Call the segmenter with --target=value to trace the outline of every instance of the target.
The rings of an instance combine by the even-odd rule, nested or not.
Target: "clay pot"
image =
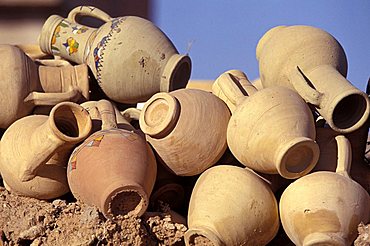
[[[263,86],[260,78],[256,78],[255,80],[251,81],[252,85],[258,90],[262,90],[263,88]]]
[[[184,205],[185,201],[185,192],[183,187],[181,184],[182,179],[174,174],[169,170],[162,164],[160,158],[157,162],[157,175],[155,184],[150,200],[153,208],[159,207],[160,203],[163,202],[169,205],[170,208],[177,211],[181,209]]]
[[[99,101],[88,101],[81,104],[80,105],[87,110],[92,120],[92,132],[96,132],[102,129],[103,128],[107,128],[107,126],[103,126],[101,125],[105,122],[102,122],[102,118],[98,107]],[[131,109],[126,111],[120,112],[117,107],[114,103],[110,102],[111,106],[113,109],[115,116],[115,121],[114,125],[117,125],[117,128],[132,131],[136,129],[130,124],[131,117],[138,117],[138,115],[133,115],[131,114],[132,110]],[[136,133],[138,133],[137,130]]]
[[[15,46],[22,50],[25,54],[33,60],[42,59],[48,59],[53,58],[52,56],[45,53],[41,51],[40,46],[37,44],[19,44]]]
[[[189,80],[188,84],[187,84],[186,88],[194,89],[198,89],[210,92],[212,92],[212,85],[214,81],[212,80]]]
[[[236,70],[231,70],[224,73],[217,78],[213,86],[213,93],[226,102],[232,112],[232,114],[227,130],[227,142],[231,151],[240,163],[256,171],[269,174],[275,174],[279,173],[282,177],[289,179],[301,177],[311,171],[315,165],[319,157],[319,150],[318,146],[315,142],[315,127],[313,117],[309,108],[297,93],[285,87],[276,87],[268,88],[258,91],[248,80],[246,76],[243,72]]]
[[[187,55],[179,55],[175,47],[165,34],[151,22],[139,17],[131,16],[112,18],[101,10],[88,6],[80,6],[72,10],[66,19],[56,15],[49,16],[42,29],[39,41],[41,49],[44,53],[57,55],[80,64],[84,63],[88,65],[105,94],[112,100],[122,103],[135,103],[145,101],[157,92],[164,91],[166,92],[185,87],[191,72],[191,61]],[[99,29],[80,25],[76,20],[76,16],[87,16],[99,19],[105,23]]]
[[[87,137],[91,129],[91,121],[87,111],[77,104],[69,102],[65,102],[55,105],[51,111],[50,116],[40,115],[34,115],[23,117],[12,124],[5,132],[1,140],[0,169],[4,182],[6,188],[11,191],[17,194],[42,199],[51,199],[61,196],[69,191],[66,175],[66,168],[69,156],[74,146]]]
[[[75,149],[70,158],[68,165],[67,177],[73,195],[78,199],[90,205],[97,206],[106,218],[111,218],[118,215],[130,214],[140,216],[146,211],[149,203],[149,198],[154,185],[156,174],[156,163],[154,155],[150,147],[143,138],[132,130],[118,129],[115,111],[111,103],[106,100],[100,100],[97,105],[102,122],[102,130],[94,133]]]
[[[348,139],[351,145],[352,151],[352,158],[351,167],[349,172],[353,180],[360,184],[364,188],[370,193],[370,166],[365,161],[365,151],[368,134],[368,122],[362,126],[362,127],[355,131],[344,136]],[[312,171],[332,171],[332,172],[336,170],[337,156],[337,144],[334,138],[340,134],[328,127],[317,127],[316,130],[317,133],[316,140],[320,148],[320,156],[316,166]]]
[[[233,166],[221,165],[210,168],[201,174],[194,187],[190,200],[188,216],[188,225],[189,229],[185,234],[185,241],[186,245],[203,245],[196,242],[204,241],[210,243],[215,246],[222,245],[265,245],[274,238],[278,230],[279,226],[278,205],[273,193],[270,189],[269,185],[251,170]]]
[[[295,245],[351,245],[357,236],[357,227],[360,222],[368,223],[370,216],[370,198],[368,193],[357,183],[350,178],[349,173],[351,162],[351,149],[349,141],[343,136],[335,137],[338,147],[338,164],[336,172],[330,172],[324,171],[312,173],[301,178],[292,183],[283,193],[280,202],[280,212],[281,220],[284,230]]]
[[[1,110],[0,115],[0,128],[7,128],[16,120],[30,114],[35,106],[54,105],[60,102],[67,101],[71,101],[78,102],[88,98],[88,70],[86,65],[73,66],[65,61],[59,61],[55,60],[49,61],[40,61],[44,64],[48,64],[48,66],[43,66],[38,63],[33,62],[24,52],[15,46],[7,45],[0,45],[0,55],[4,61],[1,66],[2,72],[0,78],[0,89],[2,92],[0,98],[0,105],[7,110]]]
[[[168,93],[158,93],[149,99],[145,104],[139,119],[140,127],[147,136],[147,140],[155,150],[158,155],[166,165],[170,169],[177,175],[182,176],[190,176],[199,174],[217,162],[221,157],[227,148],[226,139],[226,130],[230,115],[229,111],[225,104],[215,96],[208,92],[195,89],[181,89]]]
[[[262,84],[264,88],[278,85],[287,87],[295,90],[303,97],[306,102],[315,106],[317,111],[323,116],[333,130],[342,133],[349,133],[361,127],[366,121],[369,115],[370,109],[370,102],[366,94],[355,87],[346,79],[347,71],[347,60],[343,49],[336,39],[328,33],[318,28],[307,26],[278,26],[268,31],[261,39],[257,46],[256,53],[259,64],[260,75]]]

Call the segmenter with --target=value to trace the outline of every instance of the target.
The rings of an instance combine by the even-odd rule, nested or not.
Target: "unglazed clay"
[[[51,199],[61,196],[69,191],[66,174],[66,168],[70,152],[76,144],[88,136],[91,129],[91,121],[87,111],[77,104],[69,102],[64,102],[56,105],[51,111],[50,116],[40,115],[34,115],[23,117],[12,124],[5,132],[1,139],[0,164],[0,171],[7,189],[17,194],[42,199]]]
[[[274,195],[270,189],[269,185],[251,170],[233,166],[221,165],[210,168],[201,174],[194,187],[189,204],[188,219],[188,225],[189,229],[185,234],[185,241],[186,245],[198,245],[194,243],[200,238],[204,238],[215,246],[227,245],[265,245],[274,238],[278,230],[279,226],[278,206]]]
[[[230,117],[230,113],[227,107],[220,99],[208,92],[196,89],[182,89],[167,93],[157,93],[146,102],[142,110],[139,121],[141,130],[147,135],[147,140],[152,146],[158,155],[166,165],[170,169],[176,174],[180,176],[190,176],[199,174],[217,162],[221,157],[227,148],[226,139],[226,131],[228,122]]]
[[[295,245],[311,246],[316,245],[339,245],[344,246],[351,245],[357,236],[357,226],[361,221],[366,224],[369,220],[370,216],[370,198],[368,193],[357,183],[350,178],[349,173],[351,162],[351,149],[349,141],[343,136],[335,137],[338,147],[338,163],[336,172],[330,172],[324,171],[312,173],[301,178],[292,183],[283,193],[280,202],[280,212],[281,220],[284,230]]]
[[[315,142],[315,126],[313,117],[309,108],[299,95],[293,90],[283,87],[275,87],[263,89],[259,91],[249,82],[245,74],[238,70],[231,70],[224,73],[217,78],[213,86],[213,93],[223,100],[233,112],[227,130],[227,142],[230,149],[234,156],[244,165],[256,171],[269,174],[278,173],[285,178],[291,179],[300,177],[310,172],[315,165],[319,157],[319,150],[318,146]]]
[[[65,61],[50,60],[48,61],[33,62],[24,52],[15,46],[7,45],[0,45],[0,54],[3,60],[1,68],[2,70],[0,77],[0,89],[2,92],[0,98],[0,104],[3,108],[0,112],[0,128],[7,128],[16,120],[30,114],[35,106],[54,105],[60,102],[67,101],[72,101],[76,102],[88,99],[88,87],[89,83],[88,78],[88,70],[86,65],[73,66]],[[40,63],[49,65],[48,66],[40,65]]]
[[[212,85],[214,81],[215,80],[189,80],[188,84],[187,84],[186,88],[193,89],[200,89],[205,91],[212,92]]]
[[[353,180],[360,184],[364,188],[370,193],[370,166],[365,161],[365,150],[367,141],[369,125],[369,121],[357,130],[344,136],[348,139],[351,145],[352,151],[352,158],[351,167],[349,172]],[[328,127],[316,127],[316,141],[320,148],[320,156],[316,166],[312,171],[335,171],[336,167],[337,159],[337,145],[335,139],[340,133],[336,132]]]
[[[361,127],[366,121],[369,115],[370,109],[370,102],[367,95],[355,87],[346,79],[347,71],[347,60],[343,49],[336,39],[328,33],[318,28],[307,26],[278,26],[268,31],[260,40],[257,46],[256,53],[259,64],[260,76],[263,88],[279,85],[287,87],[295,90],[303,97],[306,102],[315,106],[317,111],[323,116],[333,130],[343,133],[349,133]]]
[[[135,103],[145,101],[157,92],[164,91],[166,92],[185,87],[190,76],[191,70],[191,61],[187,55],[179,55],[175,47],[165,34],[151,22],[140,17],[130,16],[113,18],[97,8],[89,6],[80,6],[72,10],[66,19],[56,15],[49,16],[42,29],[39,40],[41,49],[45,53],[57,55],[80,64],[84,63],[89,66],[103,91],[112,100],[123,103]],[[98,29],[81,25],[76,20],[76,16],[89,16],[106,22]]]
[[[116,114],[114,108],[110,102],[106,100],[101,100],[96,104],[102,123],[102,130],[96,132],[84,141],[80,146],[75,149],[70,158],[68,165],[67,175],[69,184],[73,195],[78,199],[88,204],[97,206],[106,218],[111,218],[117,215],[124,215],[128,214],[140,216],[146,211],[149,203],[149,198],[153,188],[156,176],[156,164],[155,157],[150,147],[143,138],[132,130],[119,129],[117,125]]]

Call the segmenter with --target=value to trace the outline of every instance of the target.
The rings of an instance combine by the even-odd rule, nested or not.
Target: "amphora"
[[[91,121],[87,111],[77,104],[70,102],[62,102],[53,107],[49,116],[43,115],[34,115],[23,117],[12,124],[5,132],[1,139],[0,160],[0,170],[6,189],[17,194],[42,199],[51,199],[61,196],[69,191],[66,174],[66,168],[69,156],[72,151],[74,146],[85,139],[91,131]]]
[[[308,106],[296,92],[290,89],[283,87],[275,87],[263,89],[259,91],[249,82],[245,74],[238,70],[231,70],[224,73],[217,78],[213,86],[213,93],[223,100],[229,107],[232,113],[227,130],[227,142],[230,149],[234,156],[244,165],[256,171],[269,174],[275,174],[279,173],[282,177],[289,179],[297,178],[310,172],[315,165],[319,157],[319,148],[315,141],[315,126],[312,114]]]
[[[28,57],[21,49],[11,45],[0,45],[0,54],[3,60],[0,67],[1,71],[0,78],[0,89],[1,93],[0,100],[3,110],[0,111],[0,128],[7,128],[15,121],[31,113],[35,106],[53,106],[61,102],[66,101],[81,102],[89,98],[89,90],[88,69],[86,65],[81,65],[73,66],[68,62],[60,60],[40,60],[35,62]]]
[[[367,95],[355,87],[346,79],[347,71],[347,61],[345,53],[342,47],[334,37],[321,29],[309,26],[277,26],[268,31],[260,40],[256,49],[256,55],[259,62],[259,66],[261,82],[264,88],[278,85],[287,87],[296,90],[304,99],[308,103],[314,105],[316,109],[325,119],[333,130],[342,133],[348,133],[357,129],[363,125],[369,116],[370,108],[370,102]]]
[[[111,103],[106,100],[100,100],[97,104],[102,123],[102,129],[96,132],[89,137],[79,146],[74,151],[71,155],[68,165],[67,175],[69,184],[73,195],[78,199],[88,204],[97,206],[106,218],[113,218],[114,216],[130,214],[140,216],[146,211],[149,203],[149,198],[153,188],[156,176],[156,164],[155,157],[150,147],[146,142],[144,138],[137,134],[131,125],[127,122],[125,127],[118,128],[115,111]]]
[[[200,175],[195,185],[190,199],[188,215],[188,230],[185,234],[185,241],[186,245],[215,245],[213,246],[228,245],[265,245],[274,238],[278,230],[279,226],[278,206],[275,197],[268,184],[250,169],[226,165],[219,165],[208,169]],[[209,244],[200,244],[205,241]]]
[[[226,137],[226,131],[228,122],[230,117],[230,113],[226,105],[218,98],[211,93],[196,89],[182,89],[167,93],[157,93],[146,102],[142,110],[139,121],[141,130],[147,135],[147,140],[152,146],[158,155],[166,165],[170,169],[177,175],[182,176],[190,176],[199,174],[217,162],[221,157],[227,148]]]
[[[351,245],[357,236],[357,227],[360,222],[368,223],[370,216],[370,199],[369,195],[364,188],[350,178],[349,173],[351,162],[351,148],[348,139],[341,135],[335,137],[338,147],[338,161],[336,172],[322,171],[313,173],[305,176],[295,181],[283,192],[280,202],[280,214],[283,227],[286,233],[295,245],[311,246],[314,245]]]
[[[151,22],[140,17],[130,16],[112,18],[104,12],[94,7],[88,6],[80,6],[73,9],[66,18],[55,15],[50,16],[44,24],[40,35],[39,42],[42,51],[46,53],[60,56],[68,60],[81,64],[85,63],[89,66],[104,93],[112,100],[122,103],[134,103],[146,101],[154,94],[161,91],[166,92],[185,87],[189,79],[191,71],[191,59],[186,55],[180,55],[168,37],[157,27]],[[98,28],[94,28],[78,24],[77,16],[87,16],[101,20],[105,23]]]

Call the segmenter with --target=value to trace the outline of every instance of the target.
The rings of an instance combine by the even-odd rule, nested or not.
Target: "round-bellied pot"
[[[361,127],[366,121],[369,115],[370,109],[370,100],[366,94],[352,85],[346,78],[347,74],[347,61],[345,53],[343,49],[336,39],[331,35],[323,30],[310,26],[277,26],[266,32],[259,42],[256,49],[256,55],[259,62],[260,77],[263,88],[280,85],[296,90],[304,99],[308,103],[314,105],[316,109],[325,119],[333,130],[342,133],[349,133]]]
[[[312,113],[307,105],[295,91],[284,87],[275,87],[263,89],[259,91],[249,82],[245,74],[238,70],[231,70],[224,73],[217,78],[213,86],[213,93],[223,100],[229,107],[232,113],[227,130],[227,142],[231,151],[240,163],[256,171],[269,174],[275,174],[279,173],[282,177],[290,179],[301,177],[311,171],[315,165],[319,157],[319,148],[315,141],[315,125]]]
[[[173,44],[165,34],[150,21],[136,16],[129,16],[112,18],[104,12],[94,7],[88,6],[80,6],[73,9],[66,18],[55,15],[50,16],[45,22],[41,32],[39,41],[41,49],[44,53],[57,55],[80,64],[84,63],[88,65],[104,93],[112,100],[122,103],[134,103],[146,101],[154,94],[161,91],[166,92],[185,87],[189,79],[191,71],[191,59],[186,55],[179,55]],[[105,23],[97,29],[79,24],[75,19],[79,16],[89,16],[100,20]]]
[[[51,199],[61,196],[69,191],[66,174],[66,168],[69,156],[75,145],[82,141],[89,135],[91,128],[91,121],[87,111],[77,104],[69,102],[64,102],[58,104],[52,108],[50,116],[40,115],[34,115],[23,117],[12,124],[5,132],[1,139],[0,160],[0,171],[6,188],[12,192],[21,195],[42,199]]]
[[[67,175],[69,184],[73,195],[78,199],[88,204],[97,206],[106,218],[112,218],[118,215],[123,215],[130,214],[140,216],[146,211],[149,203],[149,198],[155,182],[156,174],[156,164],[155,157],[150,147],[146,142],[144,138],[137,134],[127,121],[127,129],[117,127],[116,114],[114,108],[110,102],[106,100],[100,100],[97,104],[102,123],[102,129],[96,132],[89,137],[79,146],[74,151],[71,155],[68,165]]]

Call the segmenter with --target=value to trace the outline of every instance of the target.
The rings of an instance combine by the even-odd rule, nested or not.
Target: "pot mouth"
[[[206,228],[203,226],[200,228],[191,228],[191,225],[190,228],[185,233],[184,237],[186,245],[193,246],[202,245],[206,245],[211,246],[211,245],[215,246],[224,245],[224,244],[216,234],[216,233],[211,230],[210,228]]]
[[[164,69],[161,77],[160,88],[160,92],[170,92],[178,89],[185,88],[190,78],[191,72],[191,60],[189,56],[185,55],[173,54],[167,62]]]
[[[343,246],[348,245],[344,239],[332,233],[327,234],[323,233],[312,233],[305,237],[302,245],[305,246],[320,246],[324,245],[339,246]]]
[[[151,202],[155,204],[159,201],[165,202],[165,203],[169,204],[172,209],[181,207],[184,201],[185,193],[183,187],[179,184],[174,183],[170,183],[164,185],[153,191],[150,198]]]
[[[43,26],[40,34],[38,38],[39,45],[41,49],[42,52],[53,55],[51,44],[52,46],[52,39],[56,28],[59,24],[64,18],[61,17],[57,15],[51,15],[45,22]]]
[[[140,115],[139,123],[141,128],[143,132],[151,137],[156,138],[161,138],[167,136],[174,128],[176,124],[179,117],[180,111],[180,105],[177,99],[171,95],[163,92],[164,93],[158,93],[148,100],[145,104]]]
[[[81,106],[75,103],[71,102],[63,102],[59,103],[53,107],[50,113],[49,120],[52,129],[54,133],[61,139],[65,141],[72,142],[77,142],[81,141],[88,136],[91,130],[92,126],[91,118],[86,110]]]
[[[316,142],[309,138],[305,137],[298,137],[285,144],[283,148],[279,151],[276,163],[279,174],[283,177],[289,179],[295,179],[303,176],[309,173],[315,166],[319,158],[319,154],[320,150]]]
[[[331,103],[335,106],[329,108],[333,110],[331,111],[329,119],[326,120],[333,130],[343,133],[349,133],[354,131],[361,127],[367,120],[369,116],[370,108],[370,102],[368,97],[365,93],[356,91],[355,92],[351,92],[347,95],[343,97],[343,96],[337,101],[335,100]]]
[[[140,187],[123,185],[122,186],[114,190],[108,194],[107,198],[104,203],[103,208],[103,213],[106,218],[111,218],[115,217],[119,215],[126,215],[130,216],[132,215],[140,217],[146,210],[148,206],[148,200],[142,189]]]

